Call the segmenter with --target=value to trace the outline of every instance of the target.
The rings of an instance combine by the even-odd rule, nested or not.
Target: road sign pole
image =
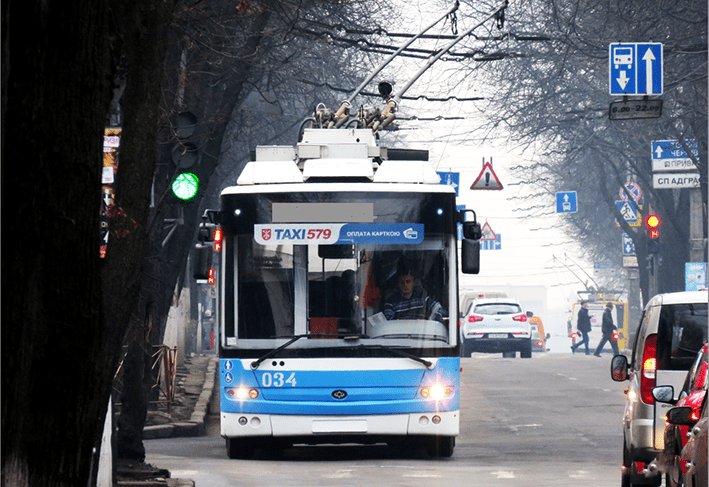
[[[703,210],[701,189],[689,189],[690,203],[690,262],[707,262],[707,240],[703,236]]]

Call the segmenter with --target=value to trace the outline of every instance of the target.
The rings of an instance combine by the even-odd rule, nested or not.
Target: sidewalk
[[[214,390],[218,360],[214,355],[187,356],[184,360],[184,367],[178,368],[175,389],[175,397],[173,406],[170,415],[162,411],[152,411],[148,413],[148,417],[143,433],[143,439],[154,439],[176,437],[190,437],[201,436],[205,434],[205,423]]]
[[[177,368],[174,400],[170,413],[163,411],[150,411],[143,432],[143,440],[178,437],[190,437],[203,436],[206,432],[205,423],[215,390],[215,383],[218,364],[218,358],[214,355],[185,356],[184,366]],[[171,479],[169,471],[146,464],[138,464],[126,462],[117,465],[116,478],[118,487],[196,487],[192,479]],[[218,414],[218,405],[215,400],[216,411]]]

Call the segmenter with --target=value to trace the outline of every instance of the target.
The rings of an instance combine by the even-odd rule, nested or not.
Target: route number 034
[[[266,372],[262,375],[261,380],[262,386],[267,388],[270,387],[282,387],[287,386],[296,387],[296,379],[294,371],[286,378],[284,373],[278,372],[272,374],[268,372]]]

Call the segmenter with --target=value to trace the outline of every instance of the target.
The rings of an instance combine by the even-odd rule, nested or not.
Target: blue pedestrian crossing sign
[[[626,222],[631,226],[640,226],[641,222],[639,213],[639,209],[637,208],[636,203],[629,200],[621,201],[615,201],[616,206]],[[620,224],[616,222],[618,227]]]
[[[663,45],[659,43],[620,43],[609,45],[609,91],[611,95],[663,95]]]
[[[577,194],[574,190],[570,192],[556,192],[556,213],[577,213]]]

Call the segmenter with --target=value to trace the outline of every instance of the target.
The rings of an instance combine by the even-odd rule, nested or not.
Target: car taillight
[[[698,422],[700,420],[701,416],[701,408],[693,408],[690,417],[691,420],[694,421]]]
[[[542,342],[544,341],[537,341],[536,344],[538,347],[542,347],[544,343]]]
[[[214,250],[218,253],[221,249],[222,244],[223,234],[221,229],[217,228],[214,233],[213,239],[214,245]]]
[[[619,334],[618,332],[614,332],[612,335],[612,337],[614,340],[618,340],[619,338]]]
[[[656,333],[647,337],[643,353],[642,362],[642,367],[640,373],[640,399],[646,404],[654,404],[654,399],[652,395],[652,390],[655,386],[656,370],[656,359],[657,337]]]
[[[524,314],[520,314],[522,315],[516,315],[511,318],[515,321],[524,322],[528,321],[527,320],[527,316]]]
[[[469,315],[468,320],[468,321],[472,323],[474,322],[483,321],[483,317],[478,315]]]

